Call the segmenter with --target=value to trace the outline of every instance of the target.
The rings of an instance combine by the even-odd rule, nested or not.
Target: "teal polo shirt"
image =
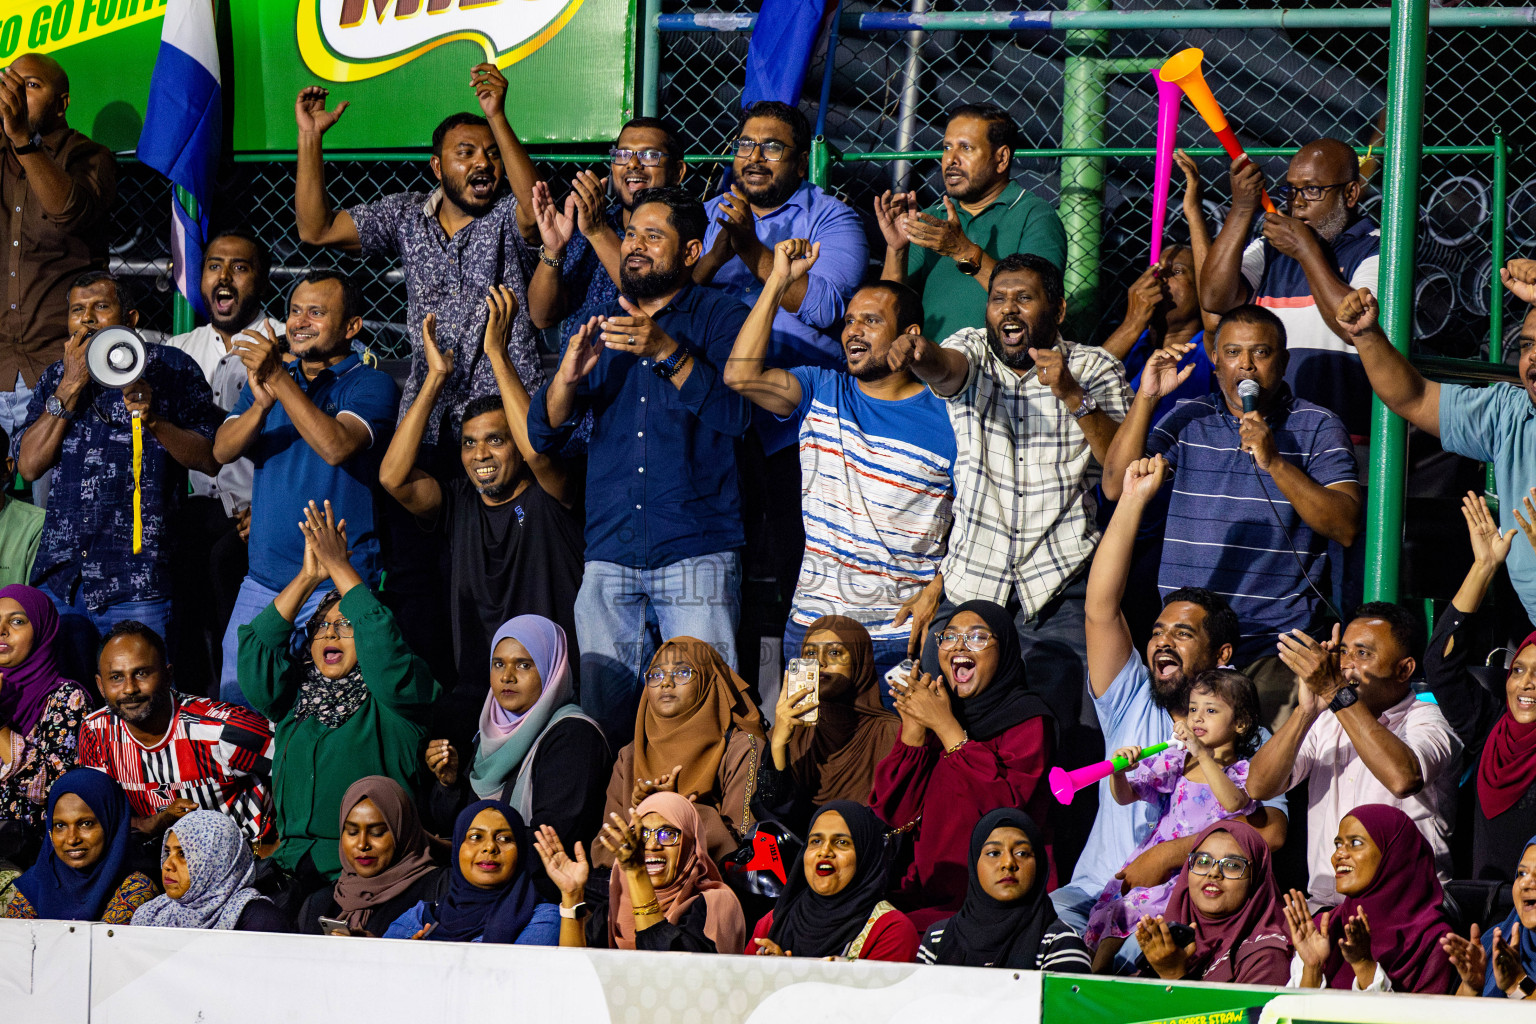
[[[957,216],[966,236],[998,260],[1015,253],[1034,253],[1064,268],[1066,255],[1066,235],[1057,213],[1049,203],[1011,181],[995,202],[974,216],[956,204]],[[909,284],[921,294],[925,314],[924,335],[937,342],[963,328],[984,326],[987,282],[963,274],[954,260],[914,244],[909,247],[907,269]],[[948,216],[942,202],[924,212],[941,220]]]

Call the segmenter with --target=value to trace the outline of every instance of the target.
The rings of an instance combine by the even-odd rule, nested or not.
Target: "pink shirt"
[[[1286,789],[1308,780],[1308,836],[1309,900],[1313,907],[1337,905],[1342,899],[1335,890],[1332,857],[1339,823],[1353,808],[1367,804],[1383,804],[1399,808],[1413,820],[1434,851],[1440,881],[1450,879],[1451,859],[1447,840],[1453,823],[1462,744],[1453,733],[1438,706],[1411,693],[1378,719],[1417,756],[1424,785],[1418,793],[1405,799],[1396,798],[1373,774],[1361,759],[1333,712],[1324,712],[1311,727],[1299,750]]]

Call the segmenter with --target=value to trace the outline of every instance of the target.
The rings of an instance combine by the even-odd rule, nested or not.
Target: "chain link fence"
[[[1242,140],[1251,147],[1293,147],[1323,135],[1363,147],[1379,143],[1383,129],[1388,41],[1386,28],[1320,29],[1168,30],[1080,33],[1053,31],[844,31],[834,49],[825,134],[836,151],[847,153],[937,149],[945,111],[962,102],[992,101],[1013,111],[1028,150],[1062,147],[1067,63],[1085,41],[1094,56],[1147,68],[1187,45],[1206,50],[1205,74]],[[1536,111],[1523,84],[1536,79],[1536,30],[1431,29],[1425,108],[1424,145],[1485,147],[1500,133],[1509,141],[1509,254],[1536,250]],[[1487,156],[1435,155],[1424,158],[1415,327],[1420,348],[1449,356],[1487,355],[1491,292],[1492,163]],[[215,220],[250,226],[273,247],[277,290],[309,262],[333,264],[357,275],[367,300],[372,344],[384,355],[404,355],[404,287],[391,262],[314,251],[297,240],[292,210],[292,162],[238,163],[225,168]],[[742,30],[662,33],[657,94],[661,112],[678,124],[692,154],[722,154],[736,127],[749,34]],[[1152,159],[1128,156],[1104,160],[1105,192],[1100,237],[1078,239],[1100,255],[1100,288],[1079,329],[1116,321],[1126,287],[1146,262]],[[168,187],[151,170],[127,163],[121,177],[114,255],[131,270],[156,275],[145,313],[154,327],[170,323]],[[1149,74],[1139,71],[1104,74],[1105,105],[1092,126],[1107,147],[1152,147],[1157,97]],[[339,207],[402,189],[431,187],[425,161],[332,161],[328,166],[329,191]],[[875,262],[884,249],[870,209],[875,196],[899,181],[899,164],[834,161],[828,187],[864,217]],[[1023,186],[1055,202],[1060,198],[1061,160],[1023,157],[1013,173]],[[1226,160],[1201,160],[1209,224],[1216,230],[1227,202]],[[758,0],[715,0],[707,6],[663,1],[664,13],[751,14]],[[928,203],[943,193],[935,159],[914,161],[907,183]],[[1214,139],[1187,103],[1179,127],[1185,146],[1210,146]],[[944,0],[942,11],[1011,11],[1023,6],[1015,0]],[[826,53],[817,52],[807,75],[803,110],[814,120]],[[845,4],[847,12],[903,12],[926,9],[926,0]],[[704,197],[719,189],[719,166],[696,166],[686,182]],[[558,197],[575,164],[538,160]],[[1178,0],[1116,7],[1209,10],[1210,4]],[[1176,184],[1170,206],[1169,238],[1184,236]],[[1216,9],[1272,9],[1264,0],[1217,0]],[[1285,157],[1259,160],[1270,182],[1284,177]],[[1364,198],[1368,213],[1380,203],[1374,186]],[[1361,7],[1339,0],[1307,7]]]

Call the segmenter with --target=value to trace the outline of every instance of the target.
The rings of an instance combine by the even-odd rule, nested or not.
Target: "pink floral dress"
[[[1207,784],[1191,782],[1184,777],[1186,751],[1170,749],[1141,762],[1127,773],[1126,780],[1139,800],[1161,804],[1163,809],[1157,826],[1135,850],[1126,865],[1160,842],[1196,835],[1215,822],[1254,813],[1258,805],[1254,800],[1239,812],[1226,811]],[[1132,936],[1141,916],[1163,913],[1177,877],[1177,872],[1158,885],[1121,892],[1122,881],[1111,878],[1090,913],[1084,941],[1093,950],[1103,938]],[[1225,769],[1225,774],[1239,787],[1245,789],[1249,762],[1241,759]]]

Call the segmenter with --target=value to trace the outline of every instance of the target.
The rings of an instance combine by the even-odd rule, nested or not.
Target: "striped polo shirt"
[[[944,556],[953,516],[955,440],[945,403],[925,388],[906,400],[881,400],[865,394],[851,375],[823,368],[804,366],[792,369],[803,394],[797,409],[806,549],[790,612],[794,621],[805,626],[825,614],[844,614],[861,622],[875,640],[904,636],[909,626],[898,630],[891,625],[897,607],[932,580]]]
[[[1274,651],[1278,634],[1310,625],[1320,604],[1307,581],[1320,590],[1328,586],[1327,539],[1305,523],[1270,477],[1240,448],[1239,423],[1219,394],[1183,401],[1151,431],[1147,445],[1147,455],[1163,454],[1174,470],[1158,586],[1162,595],[1185,586],[1204,587],[1223,595],[1237,615],[1243,632],[1234,660],[1240,666]],[[1279,453],[1323,487],[1356,480],[1354,449],[1339,417],[1328,410],[1297,398],[1282,384],[1266,417]]]
[[[1302,266],[1294,259],[1280,253],[1262,237],[1249,244],[1243,254],[1241,270],[1254,303],[1269,309],[1286,325],[1289,359],[1285,379],[1298,397],[1328,409],[1342,418],[1350,435],[1363,439],[1369,437],[1370,386],[1357,353],[1334,333],[1323,319],[1323,311],[1319,310]],[[1331,244],[1323,242],[1323,249],[1351,289],[1368,288],[1378,294],[1378,270],[1381,238],[1379,227],[1363,216],[1348,226]]]

